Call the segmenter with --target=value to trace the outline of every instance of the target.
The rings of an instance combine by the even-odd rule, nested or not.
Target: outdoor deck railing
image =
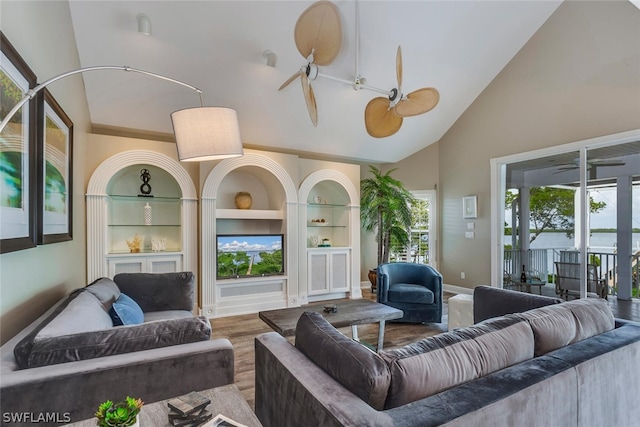
[[[527,271],[534,271],[547,278],[548,283],[555,283],[555,270],[554,266],[556,261],[567,262],[579,262],[579,252],[574,250],[568,250],[560,248],[546,248],[542,249],[531,249],[527,251],[526,262],[523,262],[521,250],[508,249],[504,251],[504,272],[514,277],[519,276],[523,264],[527,266]],[[617,295],[617,253],[590,250],[587,252],[589,263],[597,266],[598,278],[605,281],[608,286],[609,295]],[[632,296],[640,299],[640,250],[632,255],[631,263],[632,269]]]

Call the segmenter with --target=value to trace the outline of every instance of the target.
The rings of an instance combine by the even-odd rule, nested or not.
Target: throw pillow
[[[102,303],[107,311],[118,298],[121,292],[115,282],[110,279],[104,277],[96,280],[87,286],[85,289],[96,297]]]
[[[383,409],[390,381],[390,372],[384,361],[378,355],[359,343],[345,336],[332,326],[319,312],[306,312],[301,315],[296,327],[295,340],[295,346],[299,350],[329,375],[358,397],[374,408],[379,410]]]
[[[113,326],[130,325],[136,325],[144,323],[144,313],[138,304],[131,298],[122,292],[117,300],[113,304],[109,312],[110,315],[113,321]]]

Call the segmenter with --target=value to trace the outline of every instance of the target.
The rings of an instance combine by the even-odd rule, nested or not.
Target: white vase
[[[144,224],[147,225],[151,225],[152,217],[152,209],[148,202],[147,202],[145,206],[144,207]]]

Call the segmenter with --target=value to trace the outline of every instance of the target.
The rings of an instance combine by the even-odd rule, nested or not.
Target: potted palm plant
[[[411,193],[405,189],[403,183],[392,177],[391,173],[397,169],[391,169],[385,173],[370,164],[369,170],[374,176],[361,180],[361,219],[363,230],[376,233],[377,245],[377,263],[376,268],[369,271],[369,278],[374,290],[377,286],[376,277],[377,265],[388,262],[392,245],[404,246],[408,244],[410,239],[409,231],[412,223],[411,212],[411,205],[414,199]]]

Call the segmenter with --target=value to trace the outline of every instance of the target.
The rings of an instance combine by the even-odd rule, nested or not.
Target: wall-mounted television
[[[219,234],[216,239],[217,243],[217,279],[284,275],[284,234]]]

